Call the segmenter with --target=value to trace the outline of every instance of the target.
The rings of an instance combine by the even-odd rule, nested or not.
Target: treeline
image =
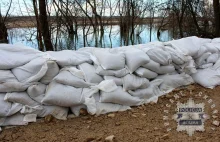
[[[212,2],[204,0],[168,0],[164,1],[158,0],[32,0],[31,5],[27,5],[24,0],[25,5],[29,12],[30,17],[34,15],[35,19],[35,23],[37,30],[37,38],[39,50],[44,51],[53,50],[57,50],[59,36],[64,33],[71,38],[77,38],[79,26],[82,26],[84,47],[86,46],[87,36],[92,33],[95,35],[95,43],[99,43],[103,42],[102,38],[103,38],[105,30],[104,22],[113,21],[115,17],[119,18],[120,35],[123,39],[124,45],[127,45],[135,39],[135,36],[139,36],[143,29],[139,29],[139,32],[135,33],[135,30],[144,18],[148,18],[149,24],[150,38],[152,33],[152,29],[155,25],[154,17],[162,17],[158,25],[157,23],[158,29],[157,36],[160,37],[160,31],[167,28],[172,31],[174,39],[193,35],[212,38],[220,36],[220,7],[219,0],[212,0]],[[12,3],[12,0],[10,0],[7,5],[8,6],[6,14],[2,15],[0,10],[0,42],[8,42],[7,28],[6,23],[10,16],[10,11]],[[52,25],[49,22],[50,17],[53,17],[54,21]],[[111,35],[112,29],[112,24],[110,24],[111,28],[110,29],[109,36]],[[79,23],[78,17],[84,18]]]

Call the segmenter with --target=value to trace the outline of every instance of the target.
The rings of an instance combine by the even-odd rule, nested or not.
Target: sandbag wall
[[[205,39],[194,37],[183,38],[183,39],[166,42],[154,42],[145,44],[115,48],[111,49],[107,48],[103,49],[99,48],[82,48],[77,51],[70,51],[66,50],[55,52],[41,52],[28,47],[20,46],[16,45],[0,44],[0,126],[17,125],[25,125],[29,122],[35,122],[37,117],[44,117],[50,114],[59,119],[65,120],[68,114],[72,113],[78,116],[80,108],[85,108],[90,114],[95,115],[103,114],[116,111],[124,111],[131,108],[129,106],[137,106],[152,101],[156,102],[159,96],[169,92],[178,87],[188,85],[196,82],[208,88],[212,88],[220,84],[220,70],[218,70],[220,66],[220,61],[219,57],[220,51],[220,39]]]

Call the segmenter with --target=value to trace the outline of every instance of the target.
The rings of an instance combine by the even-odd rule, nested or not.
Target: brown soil
[[[169,119],[175,113],[176,103],[170,103],[169,99],[174,99],[174,94],[180,94],[180,90],[186,96],[178,95],[182,97],[178,100],[185,103],[190,97],[197,103],[205,102],[205,111],[207,114],[212,116],[212,110],[209,103],[200,96],[198,96],[199,92],[202,92],[211,98],[214,102],[216,106],[216,109],[220,110],[220,86],[213,89],[206,89],[197,85],[192,85],[181,89],[175,90],[167,95],[159,98],[158,104],[151,103],[143,106],[135,107],[130,110],[123,112],[119,112],[97,116],[86,115],[75,118],[70,118],[66,121],[62,121],[53,119],[49,122],[43,119],[36,123],[29,124],[28,126],[21,126],[8,129],[4,129],[0,136],[0,142],[10,141],[25,142],[23,141],[36,142],[50,142],[54,141],[69,142],[99,141],[105,141],[105,138],[111,135],[116,136],[113,141],[122,142],[157,142],[161,141],[178,142],[192,141],[207,142],[220,142],[220,127],[212,124],[213,119],[214,120],[220,121],[220,112],[216,114],[217,118],[212,117],[205,122],[205,132],[200,132],[196,131],[191,138],[185,131],[181,132],[176,132],[177,123],[173,120],[163,120],[163,116],[167,114],[163,110],[169,110]],[[164,122],[169,122],[169,126],[164,126]],[[171,131],[167,132],[167,128],[171,128]],[[170,104],[170,108],[165,105]]]

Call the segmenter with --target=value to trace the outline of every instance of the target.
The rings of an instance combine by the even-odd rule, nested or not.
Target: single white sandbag
[[[47,61],[47,66],[48,68],[46,74],[41,78],[40,82],[45,84],[49,84],[52,80],[59,72],[59,68],[56,62],[54,61]]]
[[[99,62],[98,66],[99,64],[103,69],[108,70],[119,70],[124,68],[125,66],[125,54],[122,52],[111,52],[111,50],[107,49],[97,49],[99,48],[95,49],[94,47],[93,54],[97,59],[98,63]]]
[[[128,69],[130,73],[132,73],[138,68],[143,65],[148,63],[150,60],[150,59],[147,54],[146,54],[142,51],[138,49],[130,49],[132,50],[128,50],[125,52],[126,60],[126,64]]]
[[[207,63],[216,63],[216,62],[219,58],[219,53],[213,53],[215,54],[211,54],[207,59]]]
[[[161,96],[163,94],[160,90],[158,86],[163,82],[163,80],[157,79],[154,80],[150,82],[150,86],[148,88],[142,89],[138,89],[133,91],[131,90],[128,91],[130,95],[131,94],[133,96],[137,97],[141,99],[144,99],[146,103],[150,98],[151,98],[155,96]]]
[[[215,86],[220,85],[220,70],[218,69],[214,70],[216,69],[207,68],[205,69],[201,69],[196,72],[198,73],[192,74],[192,76],[193,80],[197,83],[204,87],[208,88],[212,88],[212,90]]]
[[[101,91],[100,98],[100,102],[105,103],[113,103],[129,106],[136,106],[141,104],[142,102],[142,100],[136,97],[133,97],[128,93],[122,90],[122,87],[118,86],[118,87],[115,91],[111,92],[107,92]]]
[[[5,101],[7,101],[15,103],[19,103],[25,105],[32,106],[36,106],[40,104],[38,103],[37,102],[30,98],[26,92],[14,92],[12,93],[6,93],[5,97],[4,98]]]
[[[207,52],[205,53],[200,57],[196,59],[195,58],[195,63],[199,66],[205,64],[206,63],[206,59],[213,53]]]
[[[11,82],[0,83],[0,92],[22,92],[26,90],[30,85],[33,85],[30,83],[22,83],[15,81]]]
[[[202,45],[206,47],[206,52],[215,53],[219,52],[218,48],[216,48],[215,43],[206,43]]]
[[[0,70],[6,70],[18,67],[23,65],[27,63],[36,58],[44,55],[44,53],[43,53],[38,50],[36,50],[32,48],[18,45],[4,44],[0,44]]]
[[[148,52],[147,50],[147,54],[150,58],[152,60],[160,64],[164,65],[168,65],[172,62],[171,55],[170,56],[169,52],[166,52],[160,48],[154,48],[150,49]]]
[[[27,92],[30,97],[34,100],[39,103],[41,103],[42,100],[45,95],[46,87],[48,87],[44,84],[40,83],[32,85],[29,87],[28,86]]]
[[[129,74],[129,73],[128,69],[124,68],[120,70],[105,70],[100,66],[99,65],[96,69],[96,73],[103,76],[110,76],[123,77],[128,74]]]
[[[214,40],[213,38],[211,42],[214,43],[220,43],[220,38],[214,38]]]
[[[68,71],[73,75],[81,79],[85,79],[84,73],[82,71],[78,69],[74,66],[67,66],[69,67],[65,67],[60,70],[60,72],[63,71]]]
[[[42,58],[37,58],[24,65],[16,68],[12,69],[12,73],[15,75],[19,82],[23,82],[25,83],[32,82],[36,82],[40,80],[46,73],[48,68],[46,59]]]
[[[122,86],[123,85],[123,81],[122,78],[120,78],[113,76],[104,76],[104,79],[107,80],[113,80],[117,86]]]
[[[156,72],[159,74],[164,74],[171,73],[175,71],[175,67],[172,65],[169,65],[165,66],[160,66],[160,69]]]
[[[155,72],[159,70],[160,68],[160,64],[152,60],[150,60],[150,62],[146,64],[142,65],[142,67],[143,67],[150,70]]]
[[[84,80],[77,77],[73,75],[68,71],[62,71],[53,79],[58,83],[60,83],[66,85],[72,86],[78,88],[87,88],[91,86],[92,84],[93,83],[88,83],[84,81]]]
[[[54,81],[50,83],[47,89],[45,96],[42,101],[42,104],[47,104],[61,106],[66,107],[70,107],[76,105],[82,104],[81,100],[82,96],[82,88],[75,88],[71,86],[61,84]]]
[[[52,56],[55,61],[56,61],[58,65],[62,67],[69,66],[74,66],[79,65],[86,62],[88,63],[92,63],[92,60],[90,58],[90,53],[85,52],[81,51],[65,50],[61,50],[63,51],[49,51],[45,53],[47,53],[51,56]]]
[[[78,66],[80,70],[84,73],[84,75],[86,82],[93,83],[99,83],[104,80],[103,79],[100,75],[99,75],[96,73],[95,68],[94,66],[87,63],[82,63],[84,64],[81,64]]]
[[[135,75],[136,74],[141,77],[147,78],[148,79],[152,79],[157,77],[158,75],[158,74],[148,69],[141,67],[140,67],[135,71]]]
[[[11,116],[0,118],[0,126],[8,126],[23,125],[27,125],[28,123],[29,122],[24,121],[24,115],[19,113],[17,113]]]
[[[14,103],[9,102],[4,100],[5,94],[6,93],[0,93],[0,109],[1,107],[0,112],[0,117],[3,117],[10,116],[16,113],[22,108],[22,104]]]
[[[173,63],[177,64],[178,65],[184,64],[187,60],[187,57],[183,54],[179,52],[178,51],[173,49],[173,48],[169,46],[164,46],[166,47],[164,48],[166,53],[167,51],[170,55]]]
[[[129,74],[124,77],[123,78],[123,89],[124,91],[133,90],[147,88],[150,84],[148,79],[139,77],[132,74]]]
[[[165,93],[171,92],[174,89],[181,86],[189,85],[193,83],[194,83],[194,82],[191,76],[187,75],[189,74],[181,73],[183,74],[178,74],[168,75],[170,74],[165,75],[161,75],[156,78],[156,79],[160,79],[163,80],[163,81],[159,87],[161,91],[163,91]]]

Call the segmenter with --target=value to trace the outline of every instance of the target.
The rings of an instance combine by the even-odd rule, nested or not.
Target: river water
[[[56,50],[61,50],[68,49],[75,50],[84,47],[92,47],[111,48],[123,46],[128,45],[144,44],[150,42],[150,27],[147,25],[138,25],[135,29],[135,33],[132,40],[129,36],[123,36],[120,31],[120,27],[117,25],[113,25],[115,26],[104,26],[104,33],[103,38],[100,39],[100,37],[95,35],[92,31],[92,27],[86,27],[85,30],[86,34],[87,32],[87,37],[83,36],[83,27],[78,27],[78,29],[77,36],[69,37],[66,32],[62,32],[62,30],[58,33],[58,37],[57,35],[57,31],[53,30],[52,34],[52,42],[56,48]],[[38,49],[38,47],[36,35],[37,35],[36,28],[13,28],[8,30],[9,39],[9,43],[16,44],[21,44],[32,47],[33,48]],[[172,39],[171,32],[168,31],[170,30],[162,30],[164,31],[160,31],[160,36],[159,40],[162,41],[167,41]],[[157,34],[157,28],[153,26],[151,36],[151,41],[158,41]],[[110,31],[111,29],[111,33],[110,35]]]

